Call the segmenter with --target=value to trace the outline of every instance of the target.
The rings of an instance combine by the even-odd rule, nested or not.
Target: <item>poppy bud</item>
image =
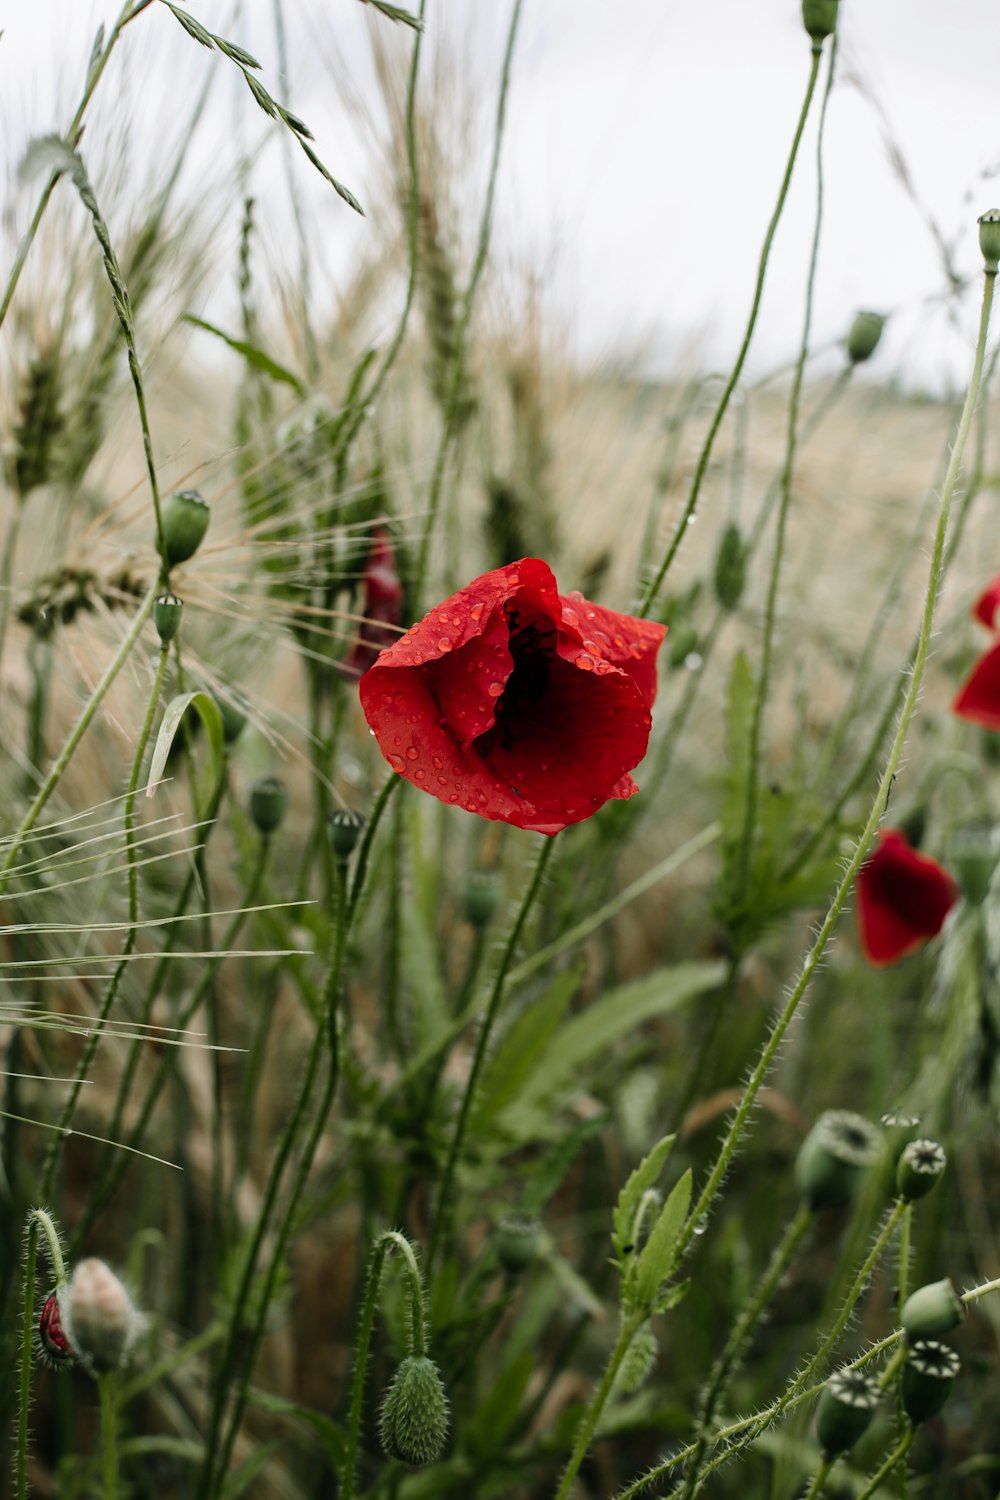
[[[352,809],[337,809],[328,816],[328,836],[332,850],[340,861],[345,862],[349,859],[360,837],[365,825],[364,815]]]
[[[950,860],[966,901],[975,906],[981,905],[987,894],[998,857],[998,852],[992,829],[985,827],[966,828],[955,835],[950,847]]]
[[[979,217],[979,240],[987,271],[996,273],[1000,259],[1000,209],[993,208],[987,211]]]
[[[671,665],[676,666],[682,665],[698,645],[699,638],[697,629],[689,622],[682,622],[675,626],[670,636],[668,657]]]
[[[249,807],[252,819],[259,832],[266,836],[274,832],[283,821],[288,806],[288,788],[278,777],[268,776],[255,782],[249,792]]]
[[[97,1258],[88,1258],[78,1263],[68,1287],[61,1294],[59,1304],[64,1334],[77,1357],[95,1373],[100,1374],[116,1369],[124,1362],[142,1324],[124,1285],[107,1264]]]
[[[247,720],[247,716],[240,705],[229,698],[221,697],[215,698],[222,720],[224,741],[228,746],[237,740],[245,727]]]
[[[186,560],[197,551],[207,531],[210,517],[210,509],[207,503],[196,490],[187,490],[173,493],[162,507],[161,513],[165,562],[169,568]]]
[[[861,1370],[843,1366],[830,1376],[820,1396],[817,1411],[817,1436],[824,1456],[829,1459],[847,1451],[861,1438],[873,1419],[880,1397],[877,1381]]]
[[[159,635],[162,646],[167,646],[176,636],[180,627],[183,610],[183,602],[174,595],[169,593],[159,596],[155,601],[153,607],[153,621]]]
[[[466,921],[475,928],[484,928],[495,917],[499,908],[502,894],[499,882],[495,874],[488,871],[474,871],[467,876],[461,892],[462,913]]]
[[[437,1366],[428,1357],[408,1356],[400,1365],[385,1396],[380,1417],[380,1435],[383,1448],[388,1455],[414,1466],[430,1464],[437,1460],[443,1452],[448,1426],[448,1402]]]
[[[901,1109],[896,1109],[881,1116],[880,1124],[885,1132],[891,1157],[895,1166],[906,1147],[917,1138],[921,1117]]]
[[[903,1406],[909,1421],[915,1425],[925,1422],[939,1413],[950,1395],[960,1369],[960,1359],[955,1351],[938,1342],[924,1341],[916,1344],[910,1350],[902,1371],[900,1390]]]
[[[813,1211],[845,1204],[853,1197],[863,1173],[878,1160],[884,1148],[882,1139],[874,1126],[865,1118],[848,1111],[826,1111],[817,1121],[803,1143],[795,1165],[795,1181],[808,1207]]]
[[[738,526],[731,522],[723,530],[715,563],[714,582],[716,597],[721,606],[728,611],[735,609],[739,603],[744,590],[746,575],[746,548]]]
[[[965,1305],[958,1296],[950,1279],[946,1279],[922,1286],[909,1296],[903,1306],[901,1320],[908,1341],[913,1344],[930,1339],[935,1339],[956,1327],[964,1321],[967,1314]]]
[[[659,1351],[658,1342],[650,1324],[646,1322],[637,1331],[625,1355],[616,1377],[615,1384],[616,1394],[626,1396],[640,1390],[652,1373]]]
[[[926,1139],[919,1139],[911,1142],[904,1149],[898,1160],[896,1175],[897,1190],[900,1196],[910,1202],[918,1200],[931,1191],[943,1173],[947,1164],[947,1156],[939,1143]]]
[[[536,1261],[545,1248],[546,1237],[541,1225],[537,1221],[519,1216],[508,1216],[501,1220],[495,1232],[494,1244],[498,1261],[504,1271],[513,1276],[518,1275]]]
[[[38,1335],[43,1356],[57,1367],[66,1366],[72,1362],[75,1355],[63,1328],[57,1291],[53,1290],[46,1298],[43,1304],[38,1324]]]
[[[875,351],[880,341],[886,320],[883,315],[870,311],[861,311],[856,314],[847,336],[846,345],[848,357],[852,365],[866,362]]]
[[[802,18],[805,29],[814,41],[820,42],[835,31],[838,12],[838,0],[802,0]]]

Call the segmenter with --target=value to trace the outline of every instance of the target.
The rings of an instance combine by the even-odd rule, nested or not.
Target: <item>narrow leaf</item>
[[[216,773],[221,769],[224,755],[224,735],[221,714],[213,698],[202,690],[176,696],[167,706],[158,734],[151,761],[146,791],[147,798],[152,796],[162,776],[170,749],[185,714],[192,707],[200,717],[208,735],[214,769]]]
[[[290,385],[302,399],[307,395],[306,386],[293,372],[280,364],[260,348],[245,341],[233,337],[217,326],[193,314],[184,314],[184,321],[210,333],[221,340],[244,358],[251,367],[267,375],[273,380]]]
[[[692,1173],[690,1167],[672,1190],[640,1255],[636,1267],[634,1286],[635,1305],[649,1312],[656,1306],[663,1286],[674,1270],[676,1249],[687,1218],[692,1192]]]
[[[632,1253],[630,1249],[634,1227],[635,1216],[644,1193],[655,1185],[677,1136],[672,1134],[661,1139],[634,1170],[621,1190],[613,1216],[612,1242],[620,1265],[624,1262],[626,1256]]]

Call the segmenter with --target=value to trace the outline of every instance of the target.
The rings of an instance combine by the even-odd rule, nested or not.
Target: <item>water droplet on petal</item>
[[[401,736],[397,735],[393,737],[393,744],[399,747],[402,743],[402,739]]]
[[[459,793],[453,791],[449,796],[448,800],[450,804],[457,804],[459,801]]]
[[[585,650],[596,656],[600,656],[600,647],[596,641],[591,639],[584,639],[583,643]]]
[[[414,774],[414,780],[420,781],[424,779],[426,773],[421,769],[417,769]]]
[[[402,757],[396,754],[390,754],[388,758],[390,764],[393,769],[398,772],[402,772],[405,767],[405,763]]]
[[[583,596],[581,592],[576,590],[569,591],[565,597],[578,602],[583,600]]]
[[[582,670],[586,671],[590,671],[594,669],[595,663],[593,657],[585,652],[581,652],[575,659],[575,665]]]
[[[564,605],[563,612],[563,618],[566,624],[575,627],[578,623],[578,616],[575,610]]]
[[[414,762],[418,757],[419,751],[412,745],[406,749],[405,754],[407,759]]]
[[[471,619],[475,622],[479,621],[483,612],[483,607],[481,604],[477,604],[470,612]]]
[[[413,660],[414,664],[419,665],[423,664],[424,658],[423,654],[419,653],[414,653]]]
[[[504,688],[504,684],[497,682],[491,682],[486,689],[490,697],[497,698],[502,695]]]
[[[432,756],[432,763],[435,769],[439,770],[442,769],[443,762],[439,756]]]
[[[439,775],[437,778],[438,783],[442,788],[448,785],[447,777],[443,775]]]
[[[446,637],[442,637],[438,640],[437,645],[440,652],[449,652],[452,648],[452,643],[450,639]]]

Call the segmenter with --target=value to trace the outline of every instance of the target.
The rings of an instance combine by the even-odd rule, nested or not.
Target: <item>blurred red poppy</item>
[[[901,831],[892,828],[879,831],[877,848],[861,867],[857,879],[857,916],[861,945],[868,960],[876,966],[894,963],[940,933],[948,914],[958,897],[957,883],[936,861],[915,851]]]
[[[997,610],[1000,605],[1000,575],[991,581],[983,591],[973,606],[972,613],[987,629],[994,629]]]
[[[360,683],[361,704],[380,748],[394,770],[420,789],[483,817],[550,834],[589,817],[610,798],[629,798],[638,788],[628,773],[646,753],[656,686],[656,656],[666,628],[589,603],[578,594],[560,595],[548,564],[529,557],[484,574],[438,606],[379,656]]]
[[[969,677],[955,698],[952,708],[957,715],[992,730],[1000,730],[1000,639],[975,664]]]
[[[357,636],[347,661],[338,664],[340,672],[351,679],[359,678],[376,660],[381,650],[399,638],[399,627],[403,597],[403,587],[396,571],[394,554],[388,532],[378,527],[373,535],[371,548],[362,574],[361,619]]]

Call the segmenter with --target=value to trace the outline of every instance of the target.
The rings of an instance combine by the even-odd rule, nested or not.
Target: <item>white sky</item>
[[[540,275],[547,305],[584,359],[615,359],[639,352],[649,365],[722,367],[732,360],[749,307],[755,270],[805,85],[809,53],[794,0],[524,0],[496,220],[495,252],[512,285]],[[940,257],[926,224],[889,165],[878,110],[849,79],[859,77],[878,102],[903,153],[922,204],[956,246],[960,272],[978,276],[975,216],[1000,200],[1000,10],[995,0],[843,0],[840,74],[828,117],[826,228],[821,254],[815,330],[819,343],[839,337],[859,306],[895,313],[878,369],[917,384],[938,384],[943,371],[964,373],[976,295],[968,295],[957,333],[941,309],[925,306],[944,289]],[[378,106],[367,35],[373,23],[403,59],[412,37],[353,0],[283,0],[291,47],[289,104],[313,127],[319,154],[370,208],[367,221],[355,221],[296,152],[296,180],[316,221],[322,278],[336,286],[389,212],[371,143],[385,121]],[[75,105],[97,19],[112,20],[119,5],[89,0],[0,1],[0,151],[10,168],[30,135],[65,125]],[[132,172],[142,178],[165,158],[164,143],[186,118],[207,68],[234,73],[223,58],[209,59],[156,2],[126,33],[120,70],[103,81],[85,153],[115,114],[131,118]],[[431,88],[435,55],[447,53],[479,120],[456,131],[451,147],[466,169],[470,193],[480,191],[509,8],[500,0],[429,0],[424,82]],[[758,372],[791,357],[796,346],[814,201],[814,133],[808,133],[779,236],[751,365]],[[251,47],[264,64],[262,77],[280,98],[272,0],[190,0],[188,7],[204,24]],[[263,118],[236,76],[223,82],[200,138],[195,166],[205,184],[233,146],[259,140]],[[280,154],[271,149],[256,185],[261,223],[273,247],[292,246]],[[7,206],[16,233],[26,222],[31,200],[15,194]],[[224,229],[226,246],[235,245],[239,215],[234,199]],[[368,121],[345,97],[348,85],[374,117]]]

